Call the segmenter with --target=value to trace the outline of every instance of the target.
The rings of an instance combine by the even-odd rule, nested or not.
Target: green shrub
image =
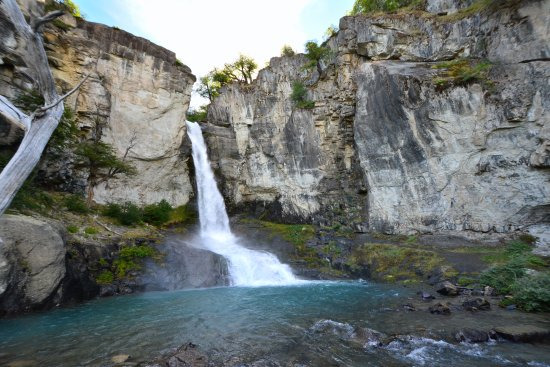
[[[319,45],[314,41],[308,41],[305,45],[305,52],[306,50],[305,57],[309,60],[304,67],[306,69],[312,69],[317,68],[320,73],[319,61],[328,59],[331,53],[330,49],[328,47]]]
[[[145,258],[149,257],[153,257],[157,255],[157,251],[152,247],[148,245],[139,245],[137,246],[128,246],[121,249],[119,253],[119,257],[113,262],[113,265],[117,278],[122,278],[126,276],[129,272],[141,269],[141,264]]]
[[[143,221],[147,223],[152,224],[156,226],[160,226],[170,220],[170,215],[173,209],[171,205],[167,201],[163,199],[160,203],[148,205],[143,208]]]
[[[380,12],[391,12],[404,7],[421,8],[423,4],[423,1],[413,0],[356,0],[352,9],[350,13],[353,15]]]
[[[433,68],[442,70],[441,75],[434,80],[435,84],[440,88],[444,88],[455,85],[455,86],[466,85],[474,82],[478,82],[488,89],[492,88],[492,83],[488,78],[488,74],[492,66],[491,62],[481,60],[457,59],[437,64]]]
[[[521,260],[515,259],[504,264],[496,266],[482,273],[480,279],[481,284],[493,287],[498,294],[508,294],[511,292],[514,282],[526,274],[525,265]]]
[[[48,12],[57,10],[61,10],[66,12],[77,18],[83,18],[79,6],[71,0],[47,0],[45,7],[45,11]]]
[[[93,235],[99,233],[99,230],[97,228],[93,227],[87,227],[84,229],[84,233],[89,235]]]
[[[314,108],[315,104],[313,101],[306,99],[307,94],[307,90],[303,83],[299,81],[293,82],[291,98],[297,108],[310,109]]]
[[[513,295],[512,301],[520,308],[529,312],[546,312],[550,311],[550,274],[546,273],[538,273],[534,275],[528,275],[516,281],[511,288]]]
[[[110,284],[114,281],[114,275],[111,271],[107,270],[105,270],[101,272],[96,279],[96,282],[101,285],[105,285]]]
[[[72,234],[79,232],[79,227],[75,225],[68,225],[67,227],[67,231],[70,233],[74,233]]]
[[[102,212],[102,214],[108,217],[115,219],[122,225],[128,226],[132,226],[141,222],[142,222],[142,213],[141,209],[131,202],[127,202],[121,205],[113,203],[109,203]]]
[[[187,120],[193,122],[203,122],[207,120],[207,106],[201,106],[197,109],[190,109],[187,114]]]
[[[64,201],[66,208],[70,211],[76,213],[84,214],[88,212],[89,210],[83,198],[78,195],[71,195],[67,197],[66,197]]]
[[[291,46],[287,45],[284,45],[281,51],[281,56],[286,57],[290,57],[295,55],[295,51],[293,50]]]
[[[189,205],[184,205],[174,208],[170,213],[170,217],[168,221],[164,225],[169,225],[189,223],[195,222],[197,219],[197,212]]]

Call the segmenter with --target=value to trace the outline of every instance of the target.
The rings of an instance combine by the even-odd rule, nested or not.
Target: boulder
[[[441,283],[436,287],[436,291],[440,294],[448,296],[455,296],[459,294],[459,290],[457,286],[448,281],[445,281]]]
[[[448,305],[445,305],[441,303],[438,303],[434,305],[429,307],[429,309],[430,313],[435,314],[445,315],[449,315],[451,314],[451,310]]]
[[[419,295],[420,295],[421,298],[426,301],[431,300],[436,298],[428,292],[420,291],[416,293]]]
[[[60,286],[66,272],[65,263],[66,250],[62,230],[54,224],[28,216],[3,215],[0,219],[0,238],[3,242],[0,248],[0,314],[7,314],[40,308],[48,304],[54,304],[61,299],[61,290]]]
[[[383,339],[387,338],[386,335],[373,329],[367,328],[357,327],[354,331],[353,336],[351,340],[355,342],[359,343],[364,347],[378,347],[383,345]]]
[[[498,327],[494,329],[495,333],[500,337],[504,339],[516,342],[548,342],[550,339],[550,329],[529,325],[514,325],[510,326],[506,326]]]
[[[463,342],[474,343],[487,342],[490,338],[490,333],[482,330],[473,329],[469,328],[465,328],[458,331],[454,334],[454,337],[457,342]]]
[[[486,310],[490,310],[491,307],[489,302],[486,299],[482,298],[476,298],[474,299],[467,300],[462,303],[462,305],[465,310],[471,311]]]

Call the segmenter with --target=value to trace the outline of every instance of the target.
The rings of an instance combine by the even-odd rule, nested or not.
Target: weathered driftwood
[[[19,189],[37,164],[52,134],[56,128],[62,116],[64,108],[62,101],[80,87],[87,77],[78,84],[73,90],[61,97],[58,95],[43,44],[42,36],[40,32],[41,26],[63,14],[63,12],[56,11],[34,20],[28,24],[15,0],[1,0],[0,5],[0,15],[8,20],[13,24],[19,45],[23,45],[22,50],[19,55],[28,69],[28,74],[37,86],[45,101],[44,105],[28,116],[17,108],[5,97],[0,96],[0,116],[9,123],[22,127],[25,131],[24,138],[15,154],[0,174],[0,216],[7,209]]]

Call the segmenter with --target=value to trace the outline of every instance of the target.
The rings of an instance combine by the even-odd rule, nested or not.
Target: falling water
[[[202,245],[207,249],[223,256],[228,260],[232,285],[241,286],[287,285],[304,282],[294,276],[289,266],[280,262],[275,255],[267,252],[251,250],[240,245],[237,237],[233,235],[230,229],[228,217],[223,199],[218,189],[208,160],[206,147],[199,124],[187,121],[188,134],[192,144],[198,194],[198,203]]]

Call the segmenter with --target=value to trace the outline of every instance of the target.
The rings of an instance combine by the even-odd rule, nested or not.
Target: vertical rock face
[[[425,13],[343,17],[337,35],[326,42],[333,54],[332,59],[322,65],[322,73],[304,71],[305,57],[275,58],[250,86],[232,84],[225,89],[209,108],[207,130],[212,159],[218,167],[224,194],[236,206],[267,204],[279,207],[279,217],[352,225],[357,229],[402,233],[414,231],[486,231],[506,232],[550,221],[549,118],[550,89],[548,85],[550,49],[548,45],[550,1],[525,1],[512,3],[495,11],[441,15]],[[442,85],[439,81],[446,69],[432,67],[442,60],[488,60],[491,64],[488,75],[472,81]],[[292,82],[302,79],[308,87],[308,98],[316,103],[312,110],[297,109],[290,98]],[[456,11],[462,4],[434,0],[428,2],[428,10],[435,13]]]
[[[97,121],[104,126],[102,130],[102,141],[111,144],[119,157],[123,157],[137,168],[138,173],[135,177],[113,179],[94,188],[94,200],[100,203],[111,201],[130,201],[140,204],[153,203],[165,199],[175,206],[187,203],[192,192],[187,165],[188,151],[183,144],[185,133],[185,117],[189,104],[191,91],[195,78],[188,67],[180,63],[172,52],[139,37],[134,36],[124,31],[65,15],[44,30],[45,46],[57,85],[65,92],[70,89],[89,73],[91,78],[65,104],[76,112],[80,128],[87,133]],[[87,186],[86,172],[75,171],[70,158],[46,162],[42,168],[51,179],[63,183],[61,189],[82,190]],[[13,98],[31,87],[20,72],[22,68],[16,61],[2,55],[4,62],[0,66],[0,74],[4,82],[0,89],[0,94]],[[7,128],[0,131],[4,143],[12,143],[18,134]],[[10,42],[6,37],[1,42]]]

